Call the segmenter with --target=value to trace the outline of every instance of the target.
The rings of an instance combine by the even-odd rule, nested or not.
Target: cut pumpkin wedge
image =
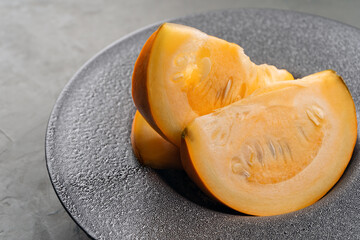
[[[135,105],[147,122],[161,135],[176,145],[180,147],[181,134],[186,125],[196,117],[207,114],[218,108],[228,105],[249,95],[259,88],[277,81],[292,80],[293,76],[285,70],[280,70],[273,66],[267,65],[257,65],[250,61],[249,57],[245,55],[243,50],[240,46],[206,34],[196,29],[186,26],[170,23],[164,23],[157,31],[152,34],[145,44],[135,64],[132,82],[132,93]]]
[[[280,82],[254,92],[251,96],[204,116],[196,118],[185,130],[181,150],[182,163],[189,176],[197,183],[202,190],[226,205],[238,211],[248,214],[261,216],[282,214],[301,209],[312,204],[326,194],[340,178],[351,158],[357,136],[357,121],[354,103],[350,94],[344,82],[334,71],[328,70],[294,81]]]
[[[163,138],[154,130],[151,127],[141,115],[138,111],[136,111],[133,122],[132,126],[131,137],[131,141],[134,153],[140,162],[145,165],[157,169],[182,169],[179,149],[171,143],[167,141]]]

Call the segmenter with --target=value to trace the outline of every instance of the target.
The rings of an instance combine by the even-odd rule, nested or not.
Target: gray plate
[[[249,238],[258,239],[269,238],[273,239],[312,238],[360,238],[360,177],[359,142],[356,145],[353,157],[345,173],[333,189],[323,198],[311,206],[299,211],[284,215],[269,217],[255,217],[238,214],[212,201],[205,196],[193,185],[182,171],[157,171],[141,166],[133,155],[129,138],[132,120],[135,110],[131,96],[131,79],[134,63],[145,41],[158,25],[134,33],[116,42],[85,64],[64,89],[55,106],[50,118],[46,136],[46,157],[50,178],[61,202],[76,222],[91,236],[98,239],[133,238],[157,239],[232,239]],[[183,18],[173,21],[195,27],[207,33],[240,44],[255,63],[269,63],[289,70],[296,78],[327,69],[333,69],[341,75],[349,88],[359,112],[360,90],[360,30],[334,21],[319,17],[288,11],[256,9],[243,9],[241,10],[212,12]]]

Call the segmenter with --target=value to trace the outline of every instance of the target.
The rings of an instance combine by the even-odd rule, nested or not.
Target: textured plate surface
[[[50,177],[59,198],[73,219],[91,236],[97,239],[231,239],[250,238],[254,239],[333,238],[360,238],[360,232],[360,176],[359,143],[356,144],[352,160],[341,179],[327,195],[315,204],[302,210],[284,215],[269,217],[255,217],[238,214],[213,202],[207,198],[193,185],[182,171],[156,171],[139,165],[132,152],[130,141],[131,122],[135,111],[131,96],[131,79],[134,63],[145,41],[158,25],[139,31],[120,40],[103,51],[87,63],[73,78],[65,88],[58,100],[51,115],[46,136],[46,157]],[[319,17],[288,11],[256,9],[243,9],[231,11],[218,11],[184,18],[173,21],[195,27],[209,34],[237,43],[244,48],[245,52],[256,63],[269,63],[289,70],[296,78],[327,69],[333,69],[343,77],[354,99],[358,114],[360,103],[360,30],[334,21]]]

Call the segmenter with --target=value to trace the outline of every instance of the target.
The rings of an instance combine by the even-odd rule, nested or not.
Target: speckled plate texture
[[[220,205],[203,195],[195,185],[191,182],[183,171],[156,171],[140,165],[132,151],[130,140],[131,125],[135,109],[131,95],[131,78],[135,61],[145,41],[159,25],[155,25],[134,33],[114,43],[84,65],[71,80],[58,99],[50,118],[46,135],[46,157],[50,178],[61,202],[72,217],[89,235],[96,239],[293,239],[360,239],[360,174],[359,143],[357,143],[350,163],[341,179],[327,195],[313,205],[302,210],[283,215],[268,217],[245,216]],[[207,33],[238,44],[244,48],[245,52],[256,63],[269,63],[289,70],[297,78],[326,69],[333,69],[343,77],[354,99],[358,114],[360,105],[360,31],[348,25],[315,16],[289,11],[257,9],[242,9],[212,12],[183,18],[171,21],[195,27]]]

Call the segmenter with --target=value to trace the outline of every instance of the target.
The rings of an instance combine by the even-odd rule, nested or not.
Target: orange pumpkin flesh
[[[131,141],[134,153],[142,164],[157,169],[182,169],[180,157],[179,149],[164,139],[154,130],[151,127],[141,115],[138,111],[135,114],[132,126],[131,137]]]
[[[134,101],[137,108],[151,126],[161,135],[176,145],[180,147],[181,134],[186,125],[197,117],[211,112],[215,109],[228,105],[249,95],[257,89],[268,85],[276,81],[293,80],[292,75],[285,70],[281,70],[269,65],[257,65],[250,61],[249,57],[245,55],[243,49],[237,45],[206,34],[194,28],[171,23],[165,23],[147,40],[135,64],[132,83],[132,92]]]
[[[340,77],[333,71],[327,70],[295,81],[279,82],[265,88],[257,90],[249,97],[218,110],[213,113],[197,118],[186,127],[181,147],[181,154],[183,166],[187,173],[204,191],[226,205],[238,211],[249,214],[262,216],[282,214],[301,209],[312,204],[326,194],[341,176],[351,157],[357,137],[357,123],[355,107],[351,96],[346,86]]]

